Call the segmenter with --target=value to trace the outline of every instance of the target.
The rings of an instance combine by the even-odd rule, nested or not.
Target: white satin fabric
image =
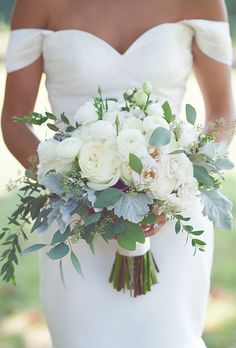
[[[186,234],[175,235],[174,222],[170,220],[151,240],[151,247],[160,269],[159,284],[154,286],[151,292],[146,295],[134,299],[125,294],[114,291],[108,282],[108,278],[116,249],[116,241],[110,241],[108,245],[99,237],[95,244],[95,257],[82,240],[74,249],[79,256],[86,280],[79,276],[71,265],[69,257],[64,259],[64,270],[67,293],[64,289],[60,278],[58,263],[51,260],[42,253],[40,259],[41,288],[41,297],[54,348],[201,348],[205,347],[201,338],[209,289],[213,249],[213,230],[212,225],[207,218],[203,217],[200,202],[184,214],[191,216],[191,222],[196,228],[205,230],[204,238],[207,244],[206,252],[193,255],[193,249],[190,242],[185,246]],[[168,99],[178,115],[185,90],[187,78],[192,68],[193,59],[191,44],[194,36],[201,51],[210,58],[224,64],[230,65],[232,61],[232,49],[228,23],[198,19],[194,19],[158,25],[150,29],[137,38],[124,54],[119,53],[105,41],[85,31],[71,29],[57,31],[34,29],[19,29],[11,32],[6,61],[7,72],[12,72],[23,68],[34,62],[42,53],[44,60],[44,70],[47,78],[46,83],[52,108],[55,113],[64,112],[71,116],[82,102],[96,94],[98,85],[102,87],[104,96],[114,96],[119,98],[127,87],[138,86],[145,80],[149,80],[153,86],[154,94],[163,100]],[[56,226],[52,226],[48,232],[42,235],[42,241],[50,242]]]

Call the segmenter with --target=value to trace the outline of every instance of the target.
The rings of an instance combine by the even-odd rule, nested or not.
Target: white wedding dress
[[[193,255],[193,249],[190,242],[185,246],[186,234],[176,235],[173,221],[167,222],[160,232],[151,237],[151,247],[160,269],[159,282],[147,295],[136,298],[130,298],[129,294],[115,291],[108,280],[117,245],[113,240],[107,245],[100,237],[95,244],[96,255],[92,254],[85,242],[81,241],[75,250],[81,262],[85,278],[80,277],[71,265],[69,257],[64,261],[64,269],[67,292],[63,286],[60,277],[58,263],[49,259],[42,251],[40,258],[41,298],[45,315],[52,339],[53,348],[201,348],[206,347],[201,338],[204,325],[204,316],[208,297],[213,249],[213,230],[211,222],[201,214],[202,208],[199,202],[184,214],[191,216],[191,222],[196,228],[205,230],[204,239],[207,244],[206,252]],[[132,86],[140,86],[144,80],[150,80],[155,94],[163,100],[168,99],[177,115],[179,115],[181,102],[184,95],[187,79],[192,68],[193,58],[190,45],[194,36],[201,51],[210,58],[224,64],[230,65],[232,59],[231,42],[228,23],[223,22],[198,19],[193,19],[170,23],[165,23],[152,27],[135,40],[125,53],[121,54],[103,40],[88,32],[73,29],[55,31],[36,29],[18,29],[11,32],[6,59],[7,72],[12,72],[31,64],[43,53],[44,69],[47,78],[46,84],[52,109],[56,114],[64,112],[71,117],[80,104],[97,94],[98,85],[102,88],[104,96],[113,96],[119,98],[125,89]],[[49,231],[42,235],[42,240],[50,242],[54,230],[52,226]]]

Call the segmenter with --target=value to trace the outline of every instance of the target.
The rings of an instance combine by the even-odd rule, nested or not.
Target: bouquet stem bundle
[[[122,255],[117,252],[116,253],[115,259],[113,264],[111,273],[109,278],[109,282],[113,284],[113,288],[119,291],[123,290],[125,292],[126,289],[130,291],[130,296],[135,297],[146,294],[147,292],[151,290],[152,285],[157,284],[158,280],[157,274],[159,271],[152,252],[149,249],[144,255],[136,256],[126,256]]]

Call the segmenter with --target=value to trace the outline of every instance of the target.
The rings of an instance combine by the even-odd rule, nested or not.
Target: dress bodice
[[[133,86],[139,86],[145,80],[149,80],[153,87],[154,95],[164,100],[169,100],[174,110],[178,114],[185,91],[188,76],[191,71],[193,62],[192,47],[192,40],[194,36],[199,49],[208,57],[221,63],[231,65],[232,59],[232,48],[228,22],[224,22],[199,19],[188,19],[177,22],[165,23],[152,27],[137,38],[125,52],[121,54],[109,44],[102,39],[88,32],[76,29],[66,29],[57,31],[38,29],[19,29],[11,31],[6,57],[6,68],[9,73],[23,68],[32,63],[42,55],[44,60],[44,71],[46,75],[46,84],[52,109],[56,113],[65,112],[70,117],[83,102],[92,96],[96,95],[98,86],[102,88],[104,95],[120,98],[125,88]]]

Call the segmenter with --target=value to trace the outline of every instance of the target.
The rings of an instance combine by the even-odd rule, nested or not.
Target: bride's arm
[[[38,140],[26,125],[12,122],[13,116],[22,117],[33,111],[41,78],[43,66],[42,58],[40,58],[30,65],[17,71],[12,72],[8,74],[6,81],[5,95],[2,114],[1,122],[3,137],[7,147],[16,158],[25,168],[29,168],[31,166],[28,160],[29,157],[36,154],[36,150],[38,145]],[[12,29],[25,28],[44,28],[46,24],[46,16],[45,7],[43,10],[38,1],[17,0],[12,19]]]
[[[194,67],[195,74],[202,92],[205,104],[206,114],[206,121],[205,130],[209,132],[215,132],[218,141],[226,140],[230,142],[235,128],[236,116],[235,108],[233,99],[231,75],[232,75],[231,67],[228,65],[220,63],[208,57],[202,53],[194,40],[193,43]],[[210,19],[218,21],[227,21],[227,13],[224,5],[224,1],[218,0],[212,3],[213,1],[209,0],[204,4],[208,3],[212,5],[209,9],[209,15]],[[211,17],[213,12],[214,18]]]

